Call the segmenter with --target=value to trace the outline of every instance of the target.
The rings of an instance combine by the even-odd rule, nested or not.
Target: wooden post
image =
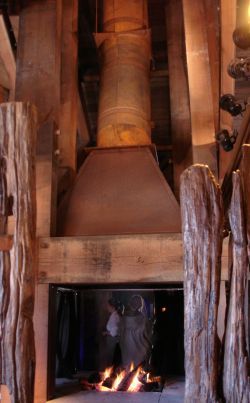
[[[178,200],[179,198],[180,175],[186,168],[192,164],[192,149],[191,126],[191,120],[189,102],[188,81],[186,67],[185,47],[184,26],[182,4],[182,0],[173,0],[167,2],[166,11],[167,43],[169,76],[171,115],[171,131],[173,146],[174,185],[174,192]]]
[[[186,374],[185,393],[185,402],[217,402],[218,350],[217,321],[217,315],[219,299],[220,273],[220,261],[222,249],[223,214],[221,192],[211,172],[207,166],[195,165],[183,172],[181,179],[181,189],[180,196],[182,216],[184,256],[184,288],[185,310],[185,370]]]
[[[10,251],[0,251],[0,278],[1,336],[0,340],[1,348],[1,383],[7,384],[13,403],[33,403],[35,356],[33,322],[35,274],[36,228],[35,167],[36,113],[35,108],[29,104],[17,103],[1,104],[0,111],[0,126],[1,130],[0,143],[1,178],[1,233],[7,233],[7,217],[9,213],[9,209],[11,202],[14,221],[13,245]]]
[[[194,0],[191,2],[188,0],[183,0],[183,8],[185,32],[188,76],[190,105],[192,134],[193,156],[193,162],[207,164],[210,168],[214,175],[218,174],[215,138],[215,130],[214,95],[211,71],[210,61],[211,50],[208,45],[208,33],[206,29],[207,21],[206,8],[204,0]],[[215,20],[210,30],[216,30]]]
[[[61,58],[61,94],[60,117],[60,121],[59,125],[60,129],[60,134],[58,138],[58,144],[60,152],[60,165],[70,167],[74,172],[76,168],[76,148],[77,120],[78,112],[77,107],[78,85],[77,79],[78,75],[78,61],[77,57],[78,49],[77,35],[78,13],[78,0],[62,0],[62,35]]]
[[[229,308],[227,320],[225,339],[224,365],[223,372],[223,388],[224,396],[227,402],[239,402],[246,403],[250,401],[250,384],[248,374],[249,363],[246,350],[245,319],[244,309],[248,267],[247,246],[245,230],[245,222],[243,200],[241,185],[241,179],[238,171],[233,174],[233,190],[229,212],[229,217],[233,240],[233,264],[231,280]]]

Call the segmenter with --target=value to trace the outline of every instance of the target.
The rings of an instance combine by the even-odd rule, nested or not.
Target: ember
[[[162,387],[160,377],[155,378],[151,378],[149,373],[144,371],[143,367],[138,365],[135,369],[133,362],[130,366],[129,370],[114,370],[113,367],[107,368],[104,373],[93,376],[94,375],[90,376],[88,380],[84,379],[81,381],[82,389],[87,390],[94,390],[102,392],[111,392],[120,391],[135,392],[146,391],[161,391]],[[92,381],[96,378],[96,382]],[[101,379],[101,381],[97,381],[97,379]]]

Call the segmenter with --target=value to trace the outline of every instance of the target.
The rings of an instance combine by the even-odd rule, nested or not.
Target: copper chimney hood
[[[179,206],[156,161],[151,142],[150,113],[150,33],[148,27],[147,4],[146,0],[104,0],[103,26],[105,32],[95,35],[102,59],[98,121],[97,148],[90,153],[79,172],[71,194],[67,211],[64,222],[63,235],[70,236],[177,232],[181,230]]]

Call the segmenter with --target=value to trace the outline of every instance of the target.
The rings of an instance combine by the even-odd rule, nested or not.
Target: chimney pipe
[[[101,72],[98,121],[97,147],[110,147],[140,145],[146,145],[151,143],[150,106],[150,36],[148,28],[147,0],[104,0],[103,22],[104,34],[98,34],[97,37],[101,35],[104,39],[100,47],[101,59]]]

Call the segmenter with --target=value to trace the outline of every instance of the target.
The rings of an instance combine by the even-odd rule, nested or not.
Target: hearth
[[[70,391],[84,390],[101,392],[160,392],[167,380],[184,375],[184,334],[183,291],[182,284],[140,285],[139,290],[137,285],[101,286],[67,285],[55,285],[50,286],[49,332],[48,397],[50,399],[66,394]],[[122,334],[118,334],[111,366],[104,369],[105,338],[104,334],[109,316],[107,309],[107,300],[119,301],[121,322],[126,322],[127,308],[130,302],[134,298],[143,301],[143,312],[140,317],[144,315],[149,331],[146,336],[149,340],[149,350],[143,357],[143,362],[135,362],[131,361],[129,366],[124,355],[127,347],[122,344]],[[141,336],[140,334],[134,342],[139,343],[136,348],[140,350]]]

